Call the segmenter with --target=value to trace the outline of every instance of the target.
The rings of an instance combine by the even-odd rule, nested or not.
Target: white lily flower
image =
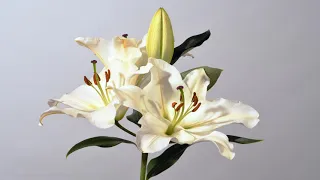
[[[251,107],[240,102],[234,102],[224,99],[219,99],[211,101],[206,100],[207,87],[210,81],[203,69],[196,69],[192,71],[183,79],[177,69],[173,66],[160,59],[151,59],[148,61],[154,65],[151,69],[151,80],[148,85],[142,89],[135,86],[124,86],[114,90],[118,98],[124,105],[135,109],[142,113],[142,117],[139,122],[142,128],[138,131],[136,142],[139,148],[146,153],[151,153],[159,151],[167,147],[171,140],[180,144],[190,144],[202,141],[210,141],[216,144],[221,154],[229,159],[234,158],[233,146],[229,141],[227,136],[215,130],[219,127],[233,123],[241,123],[249,128],[253,128],[259,121],[259,115],[257,111]]]
[[[122,37],[116,37],[111,40],[113,41],[107,41],[101,38],[86,38],[80,37],[75,39],[77,43],[92,50],[105,66],[102,71],[98,74],[96,68],[96,60],[92,61],[94,68],[94,76],[90,81],[86,76],[84,79],[86,84],[79,87],[70,93],[62,96],[61,98],[49,100],[49,104],[50,108],[41,115],[40,120],[40,125],[42,125],[43,118],[52,114],[66,114],[75,117],[83,117],[88,119],[91,123],[100,128],[108,128],[114,125],[115,121],[123,118],[128,108],[123,106],[117,102],[113,89],[126,85],[136,85],[140,79],[139,75],[148,73],[153,64],[147,64],[147,58],[144,41],[138,41],[132,38],[126,38],[127,34]]]

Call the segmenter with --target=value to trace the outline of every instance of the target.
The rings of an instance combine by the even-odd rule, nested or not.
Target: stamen
[[[84,81],[88,86],[92,86],[92,82],[85,76],[84,77]]]
[[[128,34],[123,34],[122,37],[127,38],[128,36]]]
[[[176,109],[174,110],[179,111],[184,105],[184,103],[180,103]]]
[[[177,102],[173,102],[172,105],[172,106],[174,109],[177,104]]]
[[[98,85],[100,80],[101,80],[98,74],[96,73],[95,72],[93,77],[95,85]]]
[[[201,105],[201,103],[199,103],[192,111],[192,112],[196,112],[199,108]]]

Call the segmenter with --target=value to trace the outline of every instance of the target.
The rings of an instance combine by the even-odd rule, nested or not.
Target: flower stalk
[[[147,163],[148,157],[148,153],[142,153],[141,160],[140,176],[140,180],[145,180],[146,178],[146,173]]]

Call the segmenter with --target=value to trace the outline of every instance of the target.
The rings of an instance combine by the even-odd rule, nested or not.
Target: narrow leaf
[[[217,81],[220,76],[222,71],[223,71],[222,69],[214,68],[206,66],[203,66],[195,68],[182,72],[181,74],[182,78],[185,78],[186,75],[193,70],[200,68],[203,68],[207,75],[210,79],[210,83],[207,88],[208,90],[213,87],[213,86]]]
[[[121,143],[134,144],[133,142],[123,139],[115,137],[99,136],[97,137],[95,137],[84,140],[78,143],[71,148],[68,152],[66,156],[67,157],[72,153],[76,151],[86,147],[95,146],[103,148],[106,148],[115,146]]]
[[[141,126],[142,125],[138,124],[138,122],[142,116],[143,115],[139,112],[135,110],[134,109],[131,115],[126,116],[129,121],[139,126],[140,128]]]
[[[230,143],[231,142],[242,144],[248,144],[255,143],[263,141],[264,140],[258,139],[252,139],[241,137],[231,135],[227,135],[229,139]]]
[[[147,179],[149,179],[161,173],[169,168],[177,162],[184,152],[189,146],[190,145],[184,144],[185,145],[175,144],[162,153],[161,155],[153,159],[148,163],[147,170]]]
[[[187,39],[180,45],[174,48],[174,51],[172,59],[170,63],[170,64],[174,64],[180,57],[192,49],[198,46],[199,46],[210,37],[211,33],[210,34],[210,30],[209,30],[205,32],[204,33],[193,36],[192,36]]]

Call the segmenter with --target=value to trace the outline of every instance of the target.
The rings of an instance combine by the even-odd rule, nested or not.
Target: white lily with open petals
[[[240,102],[235,102],[224,99],[218,99],[210,101],[206,100],[207,87],[210,81],[203,69],[196,69],[192,71],[182,80],[179,72],[175,67],[160,59],[151,59],[148,61],[154,65],[150,70],[151,76],[151,80],[148,85],[142,89],[135,86],[124,86],[114,90],[118,98],[124,105],[135,109],[142,113],[142,117],[139,122],[142,128],[138,131],[136,142],[139,148],[146,153],[151,153],[159,151],[167,147],[171,140],[180,144],[190,144],[202,141],[210,141],[216,144],[221,154],[229,159],[234,158],[233,146],[229,141],[227,135],[215,130],[219,127],[233,123],[241,123],[249,128],[253,128],[259,121],[259,115],[257,111],[251,107]]]
[[[91,123],[100,128],[108,128],[114,125],[115,121],[123,118],[128,108],[119,104],[112,89],[127,85],[137,85],[141,75],[148,73],[153,64],[147,64],[147,56],[145,50],[145,45],[144,41],[138,41],[132,38],[127,38],[125,34],[124,37],[114,37],[111,41],[107,41],[101,38],[76,38],[77,43],[92,50],[104,65],[103,69],[98,75],[96,68],[97,61],[92,61],[94,69],[94,74],[90,81],[87,77],[84,78],[85,84],[80,86],[70,93],[64,95],[58,99],[50,99],[48,104],[51,107],[40,116],[40,125],[42,125],[43,118],[52,114],[66,114],[75,117],[83,117],[88,119]]]

